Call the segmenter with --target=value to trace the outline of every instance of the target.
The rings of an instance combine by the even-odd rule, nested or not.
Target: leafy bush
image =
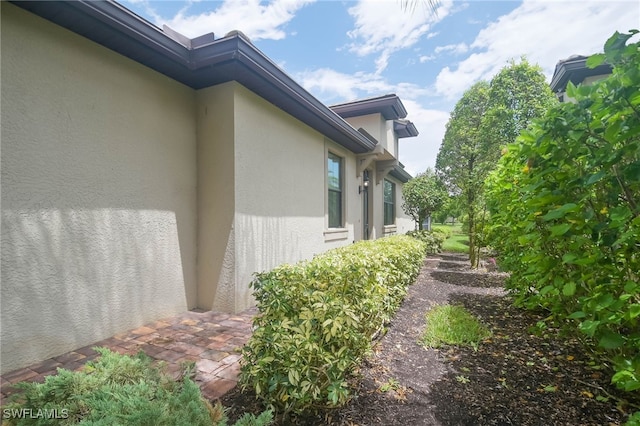
[[[372,241],[365,241],[326,252],[309,261],[278,267],[269,272],[257,274],[252,284],[260,313],[254,320],[254,333],[243,350],[241,382],[245,388],[250,386],[265,403],[285,413],[294,412],[298,413],[314,407],[340,405],[348,400],[349,392],[347,381],[350,374],[370,348],[372,336],[380,330],[398,308],[406,292],[407,286],[415,280],[424,260],[425,244],[415,239],[404,236],[395,236]]]
[[[430,254],[442,252],[442,243],[446,240],[447,236],[445,231],[435,230],[431,231],[423,230],[415,230],[411,231],[407,231],[406,235],[418,239],[426,244],[426,252]]]
[[[636,31],[629,34],[614,34],[605,44],[604,53],[588,58],[587,65],[596,66],[605,60],[614,67],[612,76],[588,86],[568,86],[567,94],[575,100],[550,109],[546,116],[520,137],[519,143],[509,146],[489,182],[489,195],[494,208],[492,238],[491,243],[501,256],[501,266],[512,272],[508,285],[520,304],[531,308],[542,307],[549,310],[558,321],[571,323],[612,359],[616,372],[611,381],[626,391],[638,391],[640,385],[640,43],[626,44]]]
[[[23,391],[13,396],[10,403],[3,408],[3,416],[13,417],[3,421],[3,425],[66,425],[77,424],[110,425],[116,424],[137,425],[226,425],[226,417],[221,405],[212,406],[202,398],[199,388],[189,377],[194,367],[185,365],[181,380],[174,380],[164,372],[163,365],[151,366],[152,359],[141,352],[137,356],[131,357],[112,352],[105,348],[94,348],[102,355],[98,359],[87,363],[83,371],[75,372],[59,368],[57,375],[47,376],[44,383],[23,382],[15,385]],[[271,412],[266,412],[257,418],[250,416],[244,424],[265,425],[271,423]],[[261,423],[246,422],[259,419]]]
[[[449,225],[442,225],[432,224],[432,232],[434,232],[438,233],[442,235],[446,238],[450,237],[454,232],[454,230],[458,230],[460,226],[453,227],[455,226]]]

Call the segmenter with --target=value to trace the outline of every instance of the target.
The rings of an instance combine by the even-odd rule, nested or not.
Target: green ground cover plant
[[[15,385],[23,391],[12,397],[12,401],[3,408],[3,425],[70,425],[74,424],[95,425],[209,425],[224,426],[228,423],[221,405],[213,406],[201,396],[200,390],[190,377],[193,371],[193,365],[185,365],[180,379],[175,380],[164,371],[163,364],[152,365],[152,360],[142,352],[133,357],[119,354],[104,348],[94,348],[102,355],[97,359],[86,364],[83,370],[76,372],[59,368],[58,374],[46,377],[44,383],[26,382]],[[247,415],[235,426],[264,425],[271,423],[272,412],[266,411],[259,416]]]
[[[254,333],[244,348],[240,379],[244,388],[251,388],[264,403],[282,413],[299,413],[318,407],[343,405],[349,398],[348,379],[371,346],[372,336],[379,333],[397,309],[406,293],[408,285],[414,281],[424,261],[426,244],[416,239],[406,236],[394,236],[372,241],[364,241],[321,254],[311,260],[292,265],[284,265],[267,272],[257,274],[252,284],[259,312],[254,321]]]
[[[500,265],[511,273],[507,286],[521,306],[547,309],[556,321],[577,328],[589,344],[615,366],[612,382],[622,389],[632,392],[640,391],[640,43],[628,43],[635,30],[627,34],[615,33],[605,44],[603,53],[588,58],[587,66],[597,66],[605,61],[613,66],[613,75],[588,86],[567,86],[567,95],[576,100],[553,107],[512,145],[506,149],[497,169],[489,178],[489,196],[493,211],[492,218],[491,244],[499,253]]]
[[[436,306],[428,311],[425,316],[426,322],[426,326],[419,342],[427,347],[438,348],[444,345],[473,346],[476,349],[481,341],[491,336],[490,330],[482,324],[462,306],[445,304]]]

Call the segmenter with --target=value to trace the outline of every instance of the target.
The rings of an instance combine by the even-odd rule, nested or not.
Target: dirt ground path
[[[411,286],[400,309],[354,379],[354,397],[346,406],[299,419],[278,420],[278,424],[335,425],[614,425],[623,424],[628,407],[623,402],[617,410],[618,398],[629,398],[615,390],[609,383],[609,373],[591,365],[579,342],[550,328],[535,334],[532,329],[543,317],[512,307],[503,288],[505,274],[469,270],[467,256],[445,253],[428,257],[416,282]],[[445,303],[462,305],[493,331],[493,336],[482,343],[477,349],[452,347],[437,350],[424,348],[417,342],[425,326],[425,314],[432,306]],[[250,396],[236,389],[222,399],[232,419],[246,411],[259,412],[260,408]]]

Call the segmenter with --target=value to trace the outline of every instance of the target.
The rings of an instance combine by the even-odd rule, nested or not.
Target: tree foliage
[[[437,210],[436,217],[436,222],[444,223],[448,218],[452,218],[452,224],[463,215],[464,211],[464,207],[461,202],[460,197],[461,196],[449,195],[441,208]]]
[[[483,81],[477,83],[464,93],[456,105],[448,123],[443,142],[436,161],[436,169],[447,185],[450,192],[460,195],[466,209],[469,232],[469,252],[472,266],[477,266],[479,259],[478,253],[480,245],[478,232],[483,229],[486,222],[486,210],[484,204],[484,182],[489,172],[494,169],[500,156],[501,147],[513,142],[523,129],[527,128],[533,118],[542,116],[548,107],[557,102],[546,82],[540,67],[531,65],[524,59],[517,63],[513,61],[488,83]]]
[[[441,208],[448,196],[442,184],[434,172],[430,167],[424,172],[419,174],[408,182],[403,186],[403,200],[402,209],[408,215],[412,217],[416,224],[416,229],[421,229],[423,221],[434,212]]]
[[[613,66],[613,75],[590,86],[567,86],[567,94],[576,101],[554,106],[509,148],[488,180],[488,197],[493,209],[491,243],[499,251],[502,266],[512,273],[508,285],[517,302],[527,307],[548,309],[557,320],[573,322],[591,341],[609,354],[617,370],[612,380],[620,387],[629,391],[640,390],[640,43],[627,44],[632,34],[614,34],[605,44],[604,53],[590,57],[587,64],[594,67],[605,60]]]
[[[470,226],[469,231],[470,255],[472,267],[477,265],[475,242],[475,228],[474,223],[476,216],[478,197],[482,192],[484,178],[490,169],[493,155],[490,153],[497,148],[490,147],[490,141],[484,138],[481,131],[483,119],[487,111],[489,98],[489,83],[482,81],[477,83],[464,93],[462,97],[457,103],[447,124],[444,138],[436,160],[436,169],[452,194],[460,195],[466,207],[468,221]]]

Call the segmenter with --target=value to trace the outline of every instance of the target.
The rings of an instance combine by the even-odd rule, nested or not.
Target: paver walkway
[[[70,370],[79,370],[89,361],[99,356],[92,348],[98,346],[106,347],[122,354],[136,354],[141,350],[154,359],[166,361],[170,373],[174,374],[180,371],[180,363],[193,360],[196,364],[196,381],[199,385],[205,398],[212,399],[218,398],[237,385],[239,371],[240,349],[251,335],[251,322],[257,311],[255,307],[238,314],[231,314],[189,311],[177,316],[153,322],[146,325],[24,368],[1,375],[0,403],[4,403],[7,397],[18,390],[12,385],[21,381],[34,381],[43,382],[45,377],[57,373],[57,368],[64,368]]]

